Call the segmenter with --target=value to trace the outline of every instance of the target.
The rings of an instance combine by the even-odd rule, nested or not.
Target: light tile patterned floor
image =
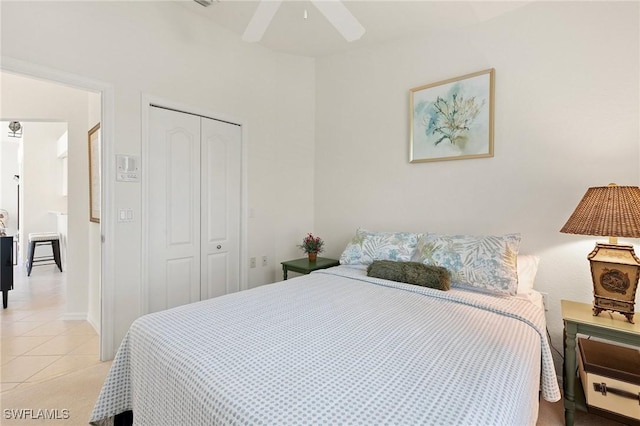
[[[66,273],[58,271],[55,265],[39,265],[32,270],[31,277],[27,277],[25,266],[15,266],[14,271],[14,289],[10,291],[8,307],[0,312],[0,383],[2,392],[64,375],[82,368],[99,364],[99,342],[97,333],[87,321],[70,321],[62,319],[65,312],[65,299]]]

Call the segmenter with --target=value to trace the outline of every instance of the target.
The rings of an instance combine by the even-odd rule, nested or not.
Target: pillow
[[[352,265],[361,264],[362,252],[362,245],[368,231],[358,228],[355,235],[347,245],[341,255],[339,260],[341,264]]]
[[[517,268],[518,282],[517,295],[528,295],[532,292],[535,278],[537,273],[540,257],[533,255],[517,255]]]
[[[501,236],[442,235],[429,233],[421,237],[412,260],[418,262],[447,268],[451,273],[451,280],[453,284],[461,284],[485,291],[501,294],[515,295],[518,287],[517,262],[517,255],[521,238],[520,234],[509,234]]]
[[[368,267],[367,272],[368,276],[432,288],[445,291],[449,290],[450,286],[450,272],[445,268],[427,265],[415,262],[398,262],[386,260],[373,261]]]
[[[355,237],[350,241],[340,257],[340,263],[347,265],[361,264],[368,265],[375,260],[409,261],[414,253],[417,243],[420,234],[405,232],[374,232],[361,229],[357,229]]]

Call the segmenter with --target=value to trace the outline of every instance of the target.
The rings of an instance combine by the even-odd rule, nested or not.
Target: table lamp
[[[640,275],[640,259],[636,256],[632,245],[618,244],[617,237],[640,238],[640,188],[610,184],[604,187],[590,187],[560,232],[573,234],[603,236],[609,236],[609,244],[597,242],[594,249],[587,257],[590,262],[594,293],[593,312],[596,316],[604,310],[618,312],[624,315],[629,322],[633,323],[635,297]]]

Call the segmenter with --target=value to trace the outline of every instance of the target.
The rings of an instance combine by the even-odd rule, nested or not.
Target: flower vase
[[[310,262],[315,262],[317,259],[317,253],[313,252],[314,253],[310,252],[309,254],[308,252],[308,258]]]

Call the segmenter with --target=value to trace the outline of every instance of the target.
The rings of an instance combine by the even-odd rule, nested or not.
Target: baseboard
[[[78,321],[86,321],[87,319],[87,314],[86,312],[82,313],[83,312],[78,312],[74,313],[67,313],[62,316],[62,319],[66,321],[71,321],[69,320]]]
[[[99,336],[100,334],[100,328],[98,323],[96,323],[94,319],[89,317],[87,317],[87,322],[89,323]]]

